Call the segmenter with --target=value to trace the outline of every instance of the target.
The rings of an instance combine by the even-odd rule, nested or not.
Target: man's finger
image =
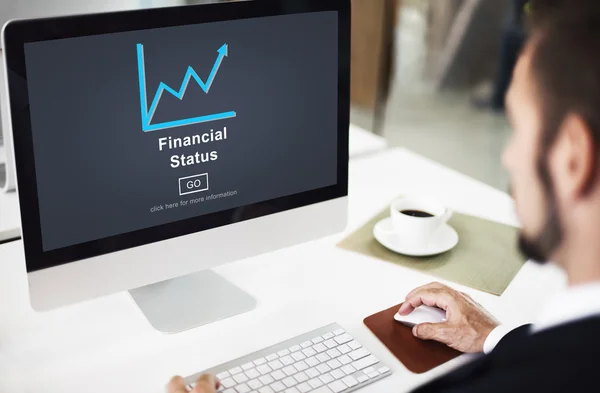
[[[188,391],[185,385],[184,379],[180,376],[176,376],[172,378],[167,386],[167,393],[188,393]]]
[[[215,378],[214,376],[206,374],[201,376],[197,381],[193,393],[215,393],[218,388],[220,384]]]
[[[418,338],[422,340],[432,340],[447,344],[448,338],[446,336],[447,326],[443,323],[422,323],[413,327],[413,335]]]
[[[406,298],[399,311],[400,315],[407,315],[413,312],[418,307],[422,305],[439,308],[447,311],[452,302],[452,297],[449,292],[443,289],[424,289],[414,293]]]
[[[445,285],[438,282],[432,282],[425,285],[418,287],[414,289],[405,296],[407,297],[411,296],[415,293],[422,290],[433,289],[442,289],[449,288],[445,286]]]

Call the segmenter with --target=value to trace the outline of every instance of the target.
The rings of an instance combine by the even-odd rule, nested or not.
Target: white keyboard
[[[219,392],[228,393],[330,393],[351,392],[359,389],[391,374],[391,370],[381,362],[342,328],[335,323],[230,362],[185,378],[186,383],[191,391],[199,376],[206,373],[216,375],[222,385]]]

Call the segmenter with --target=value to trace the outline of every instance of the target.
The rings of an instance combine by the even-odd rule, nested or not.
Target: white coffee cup
[[[393,234],[399,237],[399,241],[408,247],[420,249],[427,247],[431,239],[442,226],[447,223],[452,216],[453,212],[440,203],[433,199],[414,196],[407,196],[398,199],[393,202],[390,207],[390,211],[393,229]],[[426,213],[428,217],[416,217],[412,215],[406,214],[406,212],[419,212]]]

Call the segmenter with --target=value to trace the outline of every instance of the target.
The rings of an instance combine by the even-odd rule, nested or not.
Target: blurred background
[[[519,0],[353,0],[352,63],[352,123],[365,130],[384,137],[390,146],[402,146],[504,191],[508,190],[508,178],[501,166],[501,153],[511,133],[503,112],[503,98],[516,57],[524,38],[521,18],[524,2]],[[0,0],[0,23],[16,17],[29,17],[217,2],[197,0]]]

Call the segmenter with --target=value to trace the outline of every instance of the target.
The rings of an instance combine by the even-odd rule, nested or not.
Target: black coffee
[[[433,217],[434,215],[423,211],[415,210],[404,210],[400,212],[402,213],[402,214],[413,217],[424,218]]]

